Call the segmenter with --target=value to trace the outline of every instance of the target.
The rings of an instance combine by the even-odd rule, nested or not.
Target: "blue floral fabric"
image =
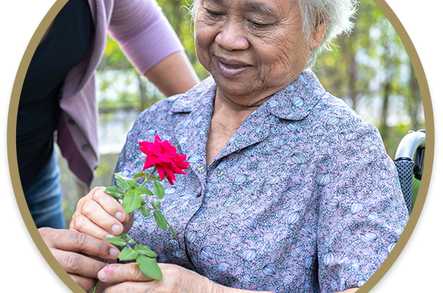
[[[130,131],[116,169],[128,176],[141,170],[145,159],[138,147],[138,140],[153,140],[155,134],[169,140],[188,156],[191,165],[187,175],[178,175],[176,185],[166,185],[166,197],[162,208],[168,220],[179,234],[175,241],[169,233],[158,229],[152,219],[146,219],[137,213],[130,235],[151,247],[159,254],[159,261],[177,264],[193,270],[223,285],[252,290],[269,290],[275,292],[334,292],[360,286],[377,270],[397,241],[408,219],[406,206],[403,200],[395,166],[386,153],[380,135],[376,129],[363,121],[343,102],[325,91],[312,71],[304,71],[297,79],[284,89],[276,93],[247,118],[210,165],[206,164],[206,146],[213,108],[216,85],[211,77],[186,93],[163,100],[141,114]]]

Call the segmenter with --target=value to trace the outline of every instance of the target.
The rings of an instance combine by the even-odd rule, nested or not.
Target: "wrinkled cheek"
[[[195,42],[196,54],[199,61],[207,70],[209,69],[210,57],[209,58],[210,54],[211,39],[209,34],[203,30],[200,30],[196,32],[195,38]]]
[[[275,50],[273,54],[266,55],[262,55],[260,62],[259,79],[262,83],[266,83],[269,86],[273,86],[278,85],[286,80],[291,73],[291,64],[289,59],[287,55],[283,52],[278,52],[278,54]]]

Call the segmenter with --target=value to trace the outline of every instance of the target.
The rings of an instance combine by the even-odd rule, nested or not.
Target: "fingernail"
[[[104,269],[100,270],[102,271],[99,271],[97,276],[100,281],[106,282],[107,280],[107,274],[106,274]]]
[[[117,235],[121,233],[122,232],[122,228],[121,225],[115,224],[113,224],[111,228],[115,235],[116,233]]]
[[[119,221],[123,221],[124,219],[124,217],[122,212],[117,212],[115,215],[115,216]]]
[[[119,250],[113,247],[112,246],[109,250],[109,254],[114,257],[117,257],[119,254]]]

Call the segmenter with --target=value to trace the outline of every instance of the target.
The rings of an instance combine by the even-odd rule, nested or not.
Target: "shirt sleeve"
[[[362,122],[358,122],[347,126],[338,136],[330,139],[335,140],[330,150],[318,168],[317,181],[320,193],[318,232],[318,251],[319,279],[321,292],[335,292],[362,286],[379,267],[383,262],[398,240],[408,219],[408,214],[401,190],[397,172],[393,162],[386,153],[381,137],[375,128]]]
[[[173,53],[184,50],[175,32],[157,4],[154,0],[119,0],[114,2],[113,12],[111,16],[109,29],[111,36],[117,40],[130,60],[142,74],[168,56]]]

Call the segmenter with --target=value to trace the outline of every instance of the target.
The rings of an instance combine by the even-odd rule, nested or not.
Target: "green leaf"
[[[167,229],[169,225],[166,219],[162,213],[158,210],[155,210],[154,213],[154,217],[157,224],[159,228],[164,229],[162,230],[167,230]]]
[[[137,264],[138,264],[139,268],[144,275],[149,278],[160,281],[162,278],[162,273],[159,267],[155,258],[151,258],[144,255],[139,255],[136,260]]]
[[[123,194],[119,189],[118,187],[114,186],[108,186],[110,187],[106,187],[105,192],[106,193],[116,199],[121,199],[123,198]]]
[[[126,191],[130,188],[128,181],[132,179],[125,177],[120,173],[115,173],[114,178],[115,178],[117,187],[118,187],[123,191],[125,192]]]
[[[148,217],[151,216],[151,212],[150,209],[149,209],[144,205],[142,205],[139,209],[139,210],[144,217]]]
[[[125,196],[124,196],[122,204],[124,209],[127,214],[131,213],[137,209],[140,208],[142,201],[142,199],[140,195],[135,191],[130,190]]]
[[[120,261],[127,261],[136,260],[136,259],[139,254],[136,250],[129,247],[125,247],[120,253],[118,257]]]
[[[124,240],[128,243],[130,242],[128,241],[133,239],[126,233],[123,233],[119,235],[120,238]]]
[[[164,189],[163,185],[157,181],[154,181],[154,192],[157,196],[159,199],[163,199],[164,197],[165,192]]]
[[[126,181],[129,187],[129,190],[136,190],[139,186],[136,180],[134,179],[129,179]]]
[[[141,171],[139,172],[135,174],[134,174],[133,178],[140,178],[145,177],[145,175],[144,171]]]
[[[140,185],[137,187],[137,191],[141,194],[144,195],[148,195],[148,196],[153,195],[153,194],[149,189],[142,185]]]
[[[157,254],[147,246],[145,245],[139,244],[134,247],[135,251],[137,251],[138,254],[144,255],[151,258],[156,258],[157,256]]]
[[[160,210],[161,204],[161,202],[159,201],[155,201],[151,202],[152,207],[157,210]]]
[[[172,235],[171,236],[175,239],[177,240],[177,233],[174,228],[170,225],[168,223],[169,227],[169,230]]]
[[[124,237],[124,238],[128,244],[136,244],[136,241],[129,236],[130,235],[126,233],[122,233],[120,236]]]
[[[107,237],[106,240],[108,242],[119,247],[123,247],[127,245],[127,242],[122,238],[124,237],[116,236],[114,237]]]

